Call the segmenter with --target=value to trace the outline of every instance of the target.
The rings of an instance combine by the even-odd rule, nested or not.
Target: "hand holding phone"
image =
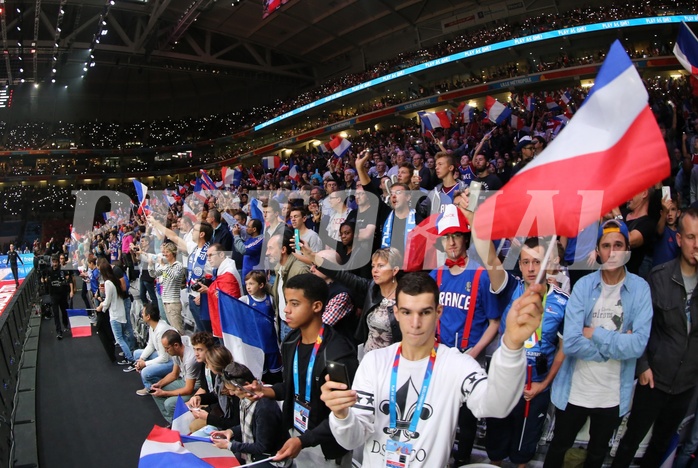
[[[342,363],[327,360],[327,372],[329,376],[331,381],[345,384],[350,389],[350,384],[348,372],[346,366]]]

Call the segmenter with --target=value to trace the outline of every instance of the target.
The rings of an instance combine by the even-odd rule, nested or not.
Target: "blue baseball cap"
[[[626,241],[626,244],[629,249],[629,232],[627,226],[623,221],[616,219],[610,219],[600,224],[598,231],[597,242],[597,246],[601,240],[603,236],[609,233],[616,232],[622,234]]]

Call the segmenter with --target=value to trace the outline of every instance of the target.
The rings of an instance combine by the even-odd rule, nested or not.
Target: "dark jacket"
[[[230,450],[237,454],[250,454],[253,461],[261,460],[277,452],[283,445],[289,437],[288,432],[277,429],[282,425],[282,414],[281,410],[276,402],[272,400],[263,398],[257,402],[252,419],[251,429],[254,441],[253,443],[242,443],[242,427],[239,425],[232,428],[234,436],[234,440]],[[269,463],[259,465],[262,467],[269,467],[274,466]]]
[[[686,294],[680,267],[680,257],[669,262],[659,265],[652,270],[649,277],[653,306],[653,315],[651,331],[646,351],[638,361],[636,371],[638,375],[648,369],[652,369],[655,387],[662,391],[673,394],[677,394],[695,387],[698,382],[696,378],[698,374],[698,287],[694,289],[691,299],[690,313],[691,319],[691,331],[687,334],[687,321],[685,312]]]
[[[231,233],[230,229],[227,223],[222,219],[221,222],[217,229],[215,229],[211,239],[210,244],[218,243],[222,245],[224,251],[229,254],[233,249],[233,237]]]
[[[326,326],[324,331],[323,340],[316,357],[313,372],[308,430],[300,436],[302,447],[310,447],[320,445],[323,453],[327,460],[341,458],[347,451],[337,443],[330,430],[329,421],[330,411],[320,399],[321,387],[325,382],[326,368],[326,361],[330,360],[345,364],[352,382],[358,365],[356,349],[348,339]],[[293,428],[294,394],[293,362],[296,349],[301,336],[300,330],[294,330],[287,337],[282,346],[283,368],[283,382],[272,385],[277,400],[283,400],[283,429],[287,431]]]
[[[199,394],[201,405],[208,406],[206,410],[208,414],[206,424],[222,429],[227,429],[240,424],[239,417],[239,399],[233,396],[222,398],[227,398],[227,407],[224,412],[220,404],[220,398],[219,394],[220,389],[223,384],[220,376],[213,375],[214,379],[214,387],[218,387],[212,389],[208,387],[208,382],[206,378],[206,365],[200,366],[200,373],[199,382],[204,393]]]
[[[323,266],[316,269],[330,278],[343,284],[352,290],[355,305],[363,304],[361,315],[355,334],[355,338],[359,344],[365,343],[368,338],[368,328],[367,319],[368,313],[375,309],[383,299],[379,286],[372,280],[357,276],[349,272],[340,270],[341,266],[332,264],[333,268],[328,268],[324,266],[333,263],[324,259]],[[393,314],[389,314],[392,337],[394,343],[402,340],[402,337],[399,325]]]

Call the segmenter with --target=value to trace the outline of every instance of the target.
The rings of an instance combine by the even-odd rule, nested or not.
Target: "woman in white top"
[[[121,288],[121,283],[116,277],[111,266],[106,262],[100,262],[100,273],[104,281],[105,300],[96,308],[97,312],[108,311],[111,329],[115,339],[121,348],[124,354],[124,359],[116,363],[120,365],[125,365],[132,364],[135,360],[130,349],[136,347],[134,342],[129,346],[128,340],[132,342],[134,338],[132,334],[130,336],[128,331],[124,299],[128,296],[128,292]]]

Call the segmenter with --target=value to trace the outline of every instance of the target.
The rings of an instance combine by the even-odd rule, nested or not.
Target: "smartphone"
[[[671,200],[671,196],[670,187],[668,186],[662,186],[662,199]]]
[[[234,382],[230,382],[233,386],[249,395],[254,397],[255,395],[255,393],[247,389],[242,385],[233,381]]]
[[[151,389],[148,390],[148,393],[152,394],[155,393],[156,390],[151,388]]]
[[[302,251],[301,250],[301,242],[299,229],[294,229],[294,234],[295,250],[298,252]]]
[[[414,177],[418,177],[419,175],[419,170],[415,169],[414,171],[413,169],[413,175]]]
[[[226,439],[226,436],[222,434],[216,434],[211,437],[214,439]]]
[[[348,372],[345,365],[342,363],[327,360],[327,371],[331,381],[336,382],[342,383],[350,387],[349,377]]]
[[[469,194],[468,205],[467,210],[473,212],[475,211],[480,200],[480,194],[482,190],[482,186],[481,182],[475,181],[471,181],[469,188]]]

